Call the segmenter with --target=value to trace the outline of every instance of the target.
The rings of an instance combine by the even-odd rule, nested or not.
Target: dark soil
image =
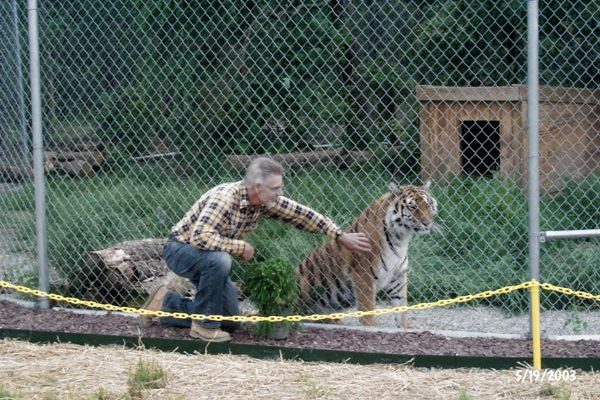
[[[233,333],[232,343],[255,344],[302,348],[325,349],[409,355],[442,355],[465,356],[516,357],[532,357],[532,340],[522,339],[472,338],[450,338],[426,332],[394,333],[369,332],[341,329],[312,329],[305,328],[292,330],[287,340],[255,339],[252,328],[245,328]],[[150,328],[140,330],[137,323],[137,319],[120,315],[100,315],[80,314],[66,311],[46,309],[31,309],[8,301],[0,301],[0,329],[14,329],[59,332],[131,336],[193,340],[188,335],[188,329],[165,327],[156,322]],[[573,341],[555,340],[542,340],[542,356],[550,358],[600,358],[600,341],[584,340]]]

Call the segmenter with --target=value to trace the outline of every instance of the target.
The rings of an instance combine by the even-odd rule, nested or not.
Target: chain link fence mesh
[[[27,79],[26,36],[25,26],[18,13],[23,11],[17,2],[3,1],[0,5],[0,163],[0,195],[2,203],[0,210],[0,224],[2,232],[0,236],[0,271],[4,277],[18,281],[35,276],[37,269],[35,255],[32,250],[36,232],[32,228],[34,220],[32,207],[33,193],[31,185],[26,185],[29,196],[22,197],[17,194],[23,190],[23,183],[31,179],[31,173],[25,168],[29,163],[31,156],[29,133],[28,90]],[[34,279],[28,282],[35,284]]]
[[[413,238],[410,249],[409,304],[489,290],[528,280],[527,131],[527,1],[197,1],[78,1],[39,1],[40,50],[50,282],[52,291],[117,304],[140,305],[156,271],[151,261],[160,259],[160,241],[206,189],[222,182],[239,180],[250,157],[260,154],[278,155],[287,169],[285,194],[325,214],[342,226],[348,226],[372,200],[386,192],[387,183],[418,184],[430,178],[439,209],[436,232]],[[540,148],[541,230],[599,229],[600,218],[600,100],[598,3],[585,1],[540,1]],[[0,155],[3,181],[0,185],[0,279],[36,286],[34,188],[30,172],[27,12],[24,0],[0,2],[0,97]],[[600,292],[598,238],[547,242],[541,247],[541,281],[594,293]],[[324,239],[267,220],[247,239],[257,247],[259,259],[282,257],[294,267]],[[115,274],[97,267],[100,251],[136,241],[133,265],[149,264],[145,271],[125,266]],[[541,299],[545,309],[597,310],[597,303],[550,294]],[[512,311],[526,311],[529,297],[525,291],[480,302]]]

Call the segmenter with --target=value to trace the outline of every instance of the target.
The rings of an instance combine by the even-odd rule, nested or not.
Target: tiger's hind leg
[[[365,272],[355,272],[353,281],[354,283],[354,290],[357,301],[358,310],[363,311],[371,311],[375,309],[375,298],[376,294],[374,277]],[[373,315],[360,317],[361,324],[367,326],[375,326],[376,323]]]
[[[401,306],[408,306],[408,270],[407,272],[403,273],[402,280],[403,286],[401,292]],[[414,326],[409,322],[408,317],[408,312],[404,312],[396,316],[396,320],[397,326],[401,325],[404,329],[408,329]],[[400,316],[401,321],[397,321]]]
[[[408,268],[407,264],[405,264],[395,272],[394,278],[390,283],[386,291],[386,293],[390,299],[393,307],[403,307],[408,305]],[[408,320],[408,312],[395,313],[395,320],[396,326],[406,329],[413,327]]]
[[[408,270],[406,269],[401,272],[400,281],[400,285],[399,290],[395,291],[397,293],[392,294],[392,307],[407,306],[408,304]],[[409,322],[408,317],[408,312],[396,313],[395,318],[396,326],[401,327],[405,329],[413,328],[413,325]]]

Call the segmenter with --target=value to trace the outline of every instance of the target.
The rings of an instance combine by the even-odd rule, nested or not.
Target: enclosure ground
[[[129,399],[130,387],[129,376],[139,363],[158,365],[166,374],[165,384],[161,387],[143,390],[138,398],[168,400],[229,398],[234,399],[309,399],[313,398],[334,399],[372,398],[385,399],[454,399],[461,398],[478,399],[515,398],[522,399],[559,398],[582,399],[598,399],[600,392],[600,373],[575,370],[567,372],[566,379],[549,382],[531,381],[526,377],[529,370],[520,368],[511,370],[415,368],[409,365],[385,364],[360,365],[339,363],[335,364],[277,360],[261,360],[243,356],[169,353],[140,348],[132,349],[116,346],[93,347],[61,343],[43,345],[7,339],[0,341],[0,390],[19,399]]]
[[[292,330],[287,340],[259,339],[254,336],[252,325],[234,332],[232,343],[266,345],[307,349],[323,349],[407,355],[479,356],[492,357],[531,357],[532,353],[531,339],[510,339],[490,337],[447,337],[426,331],[418,332],[375,332],[344,329],[320,329],[312,327]],[[135,318],[114,314],[76,313],[62,310],[44,309],[32,309],[16,303],[3,300],[0,303],[0,329],[12,329],[141,337],[173,339],[190,339],[187,329],[162,326],[156,322],[147,329],[140,329]],[[600,340],[551,340],[543,339],[542,344],[542,356],[552,358],[600,358]]]

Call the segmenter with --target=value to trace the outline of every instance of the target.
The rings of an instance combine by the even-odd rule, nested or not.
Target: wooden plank
[[[460,102],[479,101],[525,101],[527,98],[527,85],[514,85],[512,86],[490,87],[458,87],[436,86],[416,86],[416,96],[419,101],[456,101]],[[600,104],[600,91],[587,89],[575,88],[553,87],[542,86],[539,91],[540,97],[540,102],[568,103],[585,104]]]
[[[519,173],[518,166],[519,148],[521,144],[517,137],[518,120],[513,119],[519,115],[515,108],[512,104],[504,104],[500,111],[500,128],[499,126],[501,140],[500,157],[500,173],[503,178],[517,177]]]
[[[419,101],[458,101],[462,102],[475,101],[517,101],[521,100],[520,90],[518,86],[491,87],[458,87],[436,86],[416,86],[416,96]]]
[[[424,182],[434,177],[434,171],[431,169],[433,164],[431,159],[433,151],[433,132],[431,124],[432,118],[430,118],[431,108],[432,103],[427,103],[427,105],[421,107],[419,111],[420,127],[419,125],[420,137],[420,143],[421,153],[420,157],[421,179]]]
[[[462,173],[462,159],[460,147],[461,133],[460,126],[461,124],[460,115],[464,110],[465,104],[454,104],[442,103],[440,106],[440,110],[444,116],[443,120],[444,138],[442,144],[444,151],[444,160],[446,164],[447,173],[455,174],[456,175]]]
[[[594,90],[575,88],[553,87],[540,87],[540,95],[539,101],[542,102],[557,103],[580,104],[600,104],[600,90]],[[524,85],[525,95],[525,99],[526,95],[527,87]]]

